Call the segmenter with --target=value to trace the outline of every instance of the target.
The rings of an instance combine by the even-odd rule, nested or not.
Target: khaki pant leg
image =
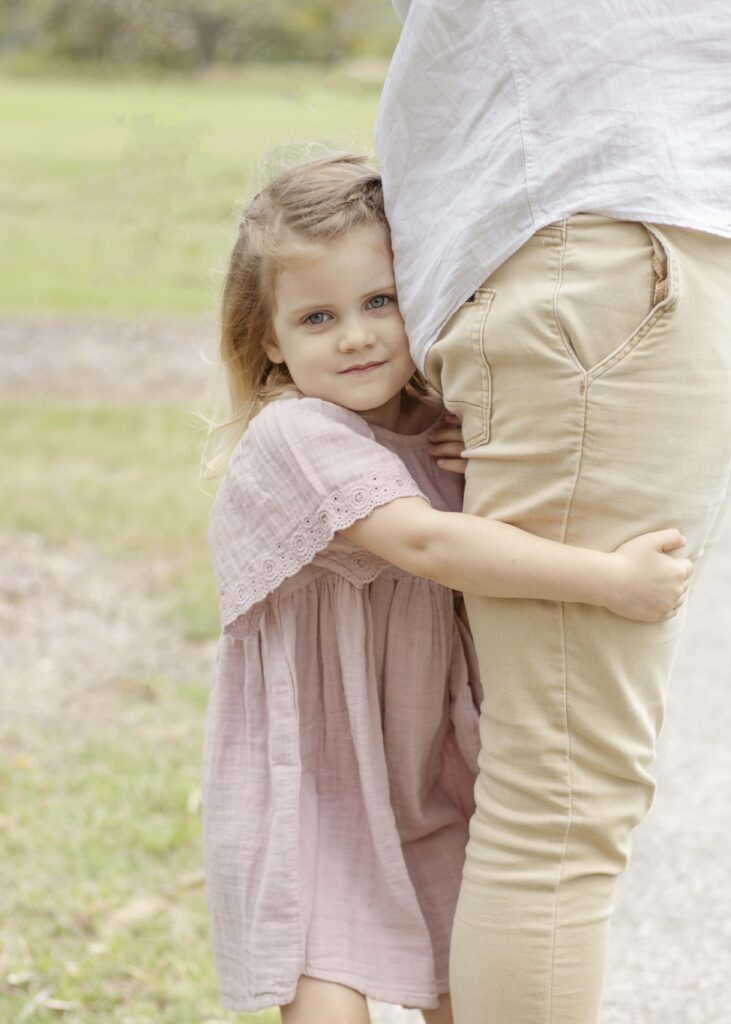
[[[462,415],[468,457],[465,511],[506,521],[544,536],[608,550],[642,531],[677,525],[688,538],[691,557],[700,558],[728,488],[731,435],[731,242],[679,228],[652,229],[581,215],[541,231],[497,271],[449,323],[428,356],[427,373],[443,389],[446,404]],[[452,987],[456,1024],[594,1024],[598,1017],[615,880],[628,860],[631,830],[647,814],[654,790],[650,769],[663,716],[666,687],[684,617],[653,625],[633,623],[591,606],[466,598],[485,686],[477,799],[453,938]],[[611,316],[596,313],[611,296]]]

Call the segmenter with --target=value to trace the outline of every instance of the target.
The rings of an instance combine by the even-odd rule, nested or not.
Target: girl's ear
[[[281,364],[285,362],[284,356],[282,353],[277,340],[274,336],[266,337],[262,342],[262,346],[267,356],[273,364]]]

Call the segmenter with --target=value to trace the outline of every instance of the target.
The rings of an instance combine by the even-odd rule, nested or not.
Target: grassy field
[[[69,735],[62,725],[36,743],[11,735],[0,763],[0,807],[4,836],[0,906],[1,1020],[87,1024],[187,1024],[229,1020],[272,1022],[276,1015],[230,1015],[219,1009],[211,964],[201,872],[198,771],[201,722],[207,693],[199,679],[182,686],[163,679],[122,680],[109,698],[109,717],[96,717],[93,733]]]
[[[0,1021],[9,1024],[212,1024],[253,1021],[253,1016],[227,1014],[218,1005],[208,938],[201,870],[198,770],[208,680],[194,677],[181,684],[163,676],[117,679],[82,721],[67,725],[62,714],[31,726],[14,723],[12,708],[23,704],[22,679],[13,680],[0,755],[0,827],[4,835],[0,877]],[[220,269],[233,239],[237,207],[250,191],[262,153],[291,144],[321,140],[342,147],[369,147],[378,87],[356,84],[342,75],[260,70],[247,75],[193,81],[0,77],[0,232],[0,314],[91,313],[129,318],[151,313],[214,316]],[[5,538],[38,533],[57,546],[89,545],[118,559],[163,561],[169,571],[165,603],[181,638],[211,638],[217,630],[217,613],[204,533],[213,488],[197,481],[202,432],[190,408],[165,405],[69,405],[40,396],[0,402],[0,475],[11,482],[10,499],[0,503],[0,531]],[[17,629],[32,632],[33,624],[17,620]],[[259,1024],[279,1017],[262,1013]]]
[[[199,483],[198,472],[203,433],[191,410],[167,406],[79,407],[30,402],[4,402],[0,404],[0,477],[14,480],[13,501],[0,503],[0,530],[37,532],[58,545],[81,540],[117,557],[154,557],[169,565],[171,586],[169,612],[191,639],[215,636],[218,626],[216,598],[206,545],[206,523],[215,483]]]
[[[217,284],[210,271],[220,266],[232,242],[237,207],[247,196],[263,154],[308,142],[323,142],[342,147],[370,147],[378,87],[358,84],[337,72],[317,75],[307,71],[280,72],[262,69],[245,74],[186,80],[0,78],[0,229],[4,242],[0,254],[0,311],[95,311],[126,315],[153,312],[198,313],[210,310]]]

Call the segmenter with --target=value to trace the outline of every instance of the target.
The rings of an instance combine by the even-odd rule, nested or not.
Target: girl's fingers
[[[432,443],[437,442],[452,442],[462,444],[462,434],[460,428],[450,428],[446,429],[436,430],[429,435],[429,439]]]
[[[437,464],[443,469],[453,472],[463,474],[466,472],[467,461],[463,459],[440,459],[437,460]]]
[[[448,413],[443,416],[439,427],[432,432],[429,438],[430,442],[429,452],[441,468],[455,473],[464,474],[466,470],[466,460],[461,457],[464,446],[461,430],[461,421],[454,414]]]
[[[461,444],[446,443],[437,445],[430,447],[429,452],[432,457],[439,458],[461,458],[462,448]]]
[[[675,528],[656,532],[656,536],[658,549],[665,552],[679,549],[685,546],[687,542],[686,538]]]

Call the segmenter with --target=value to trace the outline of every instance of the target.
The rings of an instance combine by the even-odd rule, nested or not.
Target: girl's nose
[[[367,347],[373,344],[375,340],[375,336],[370,324],[360,318],[353,318],[343,323],[339,343],[341,351],[352,351]]]

